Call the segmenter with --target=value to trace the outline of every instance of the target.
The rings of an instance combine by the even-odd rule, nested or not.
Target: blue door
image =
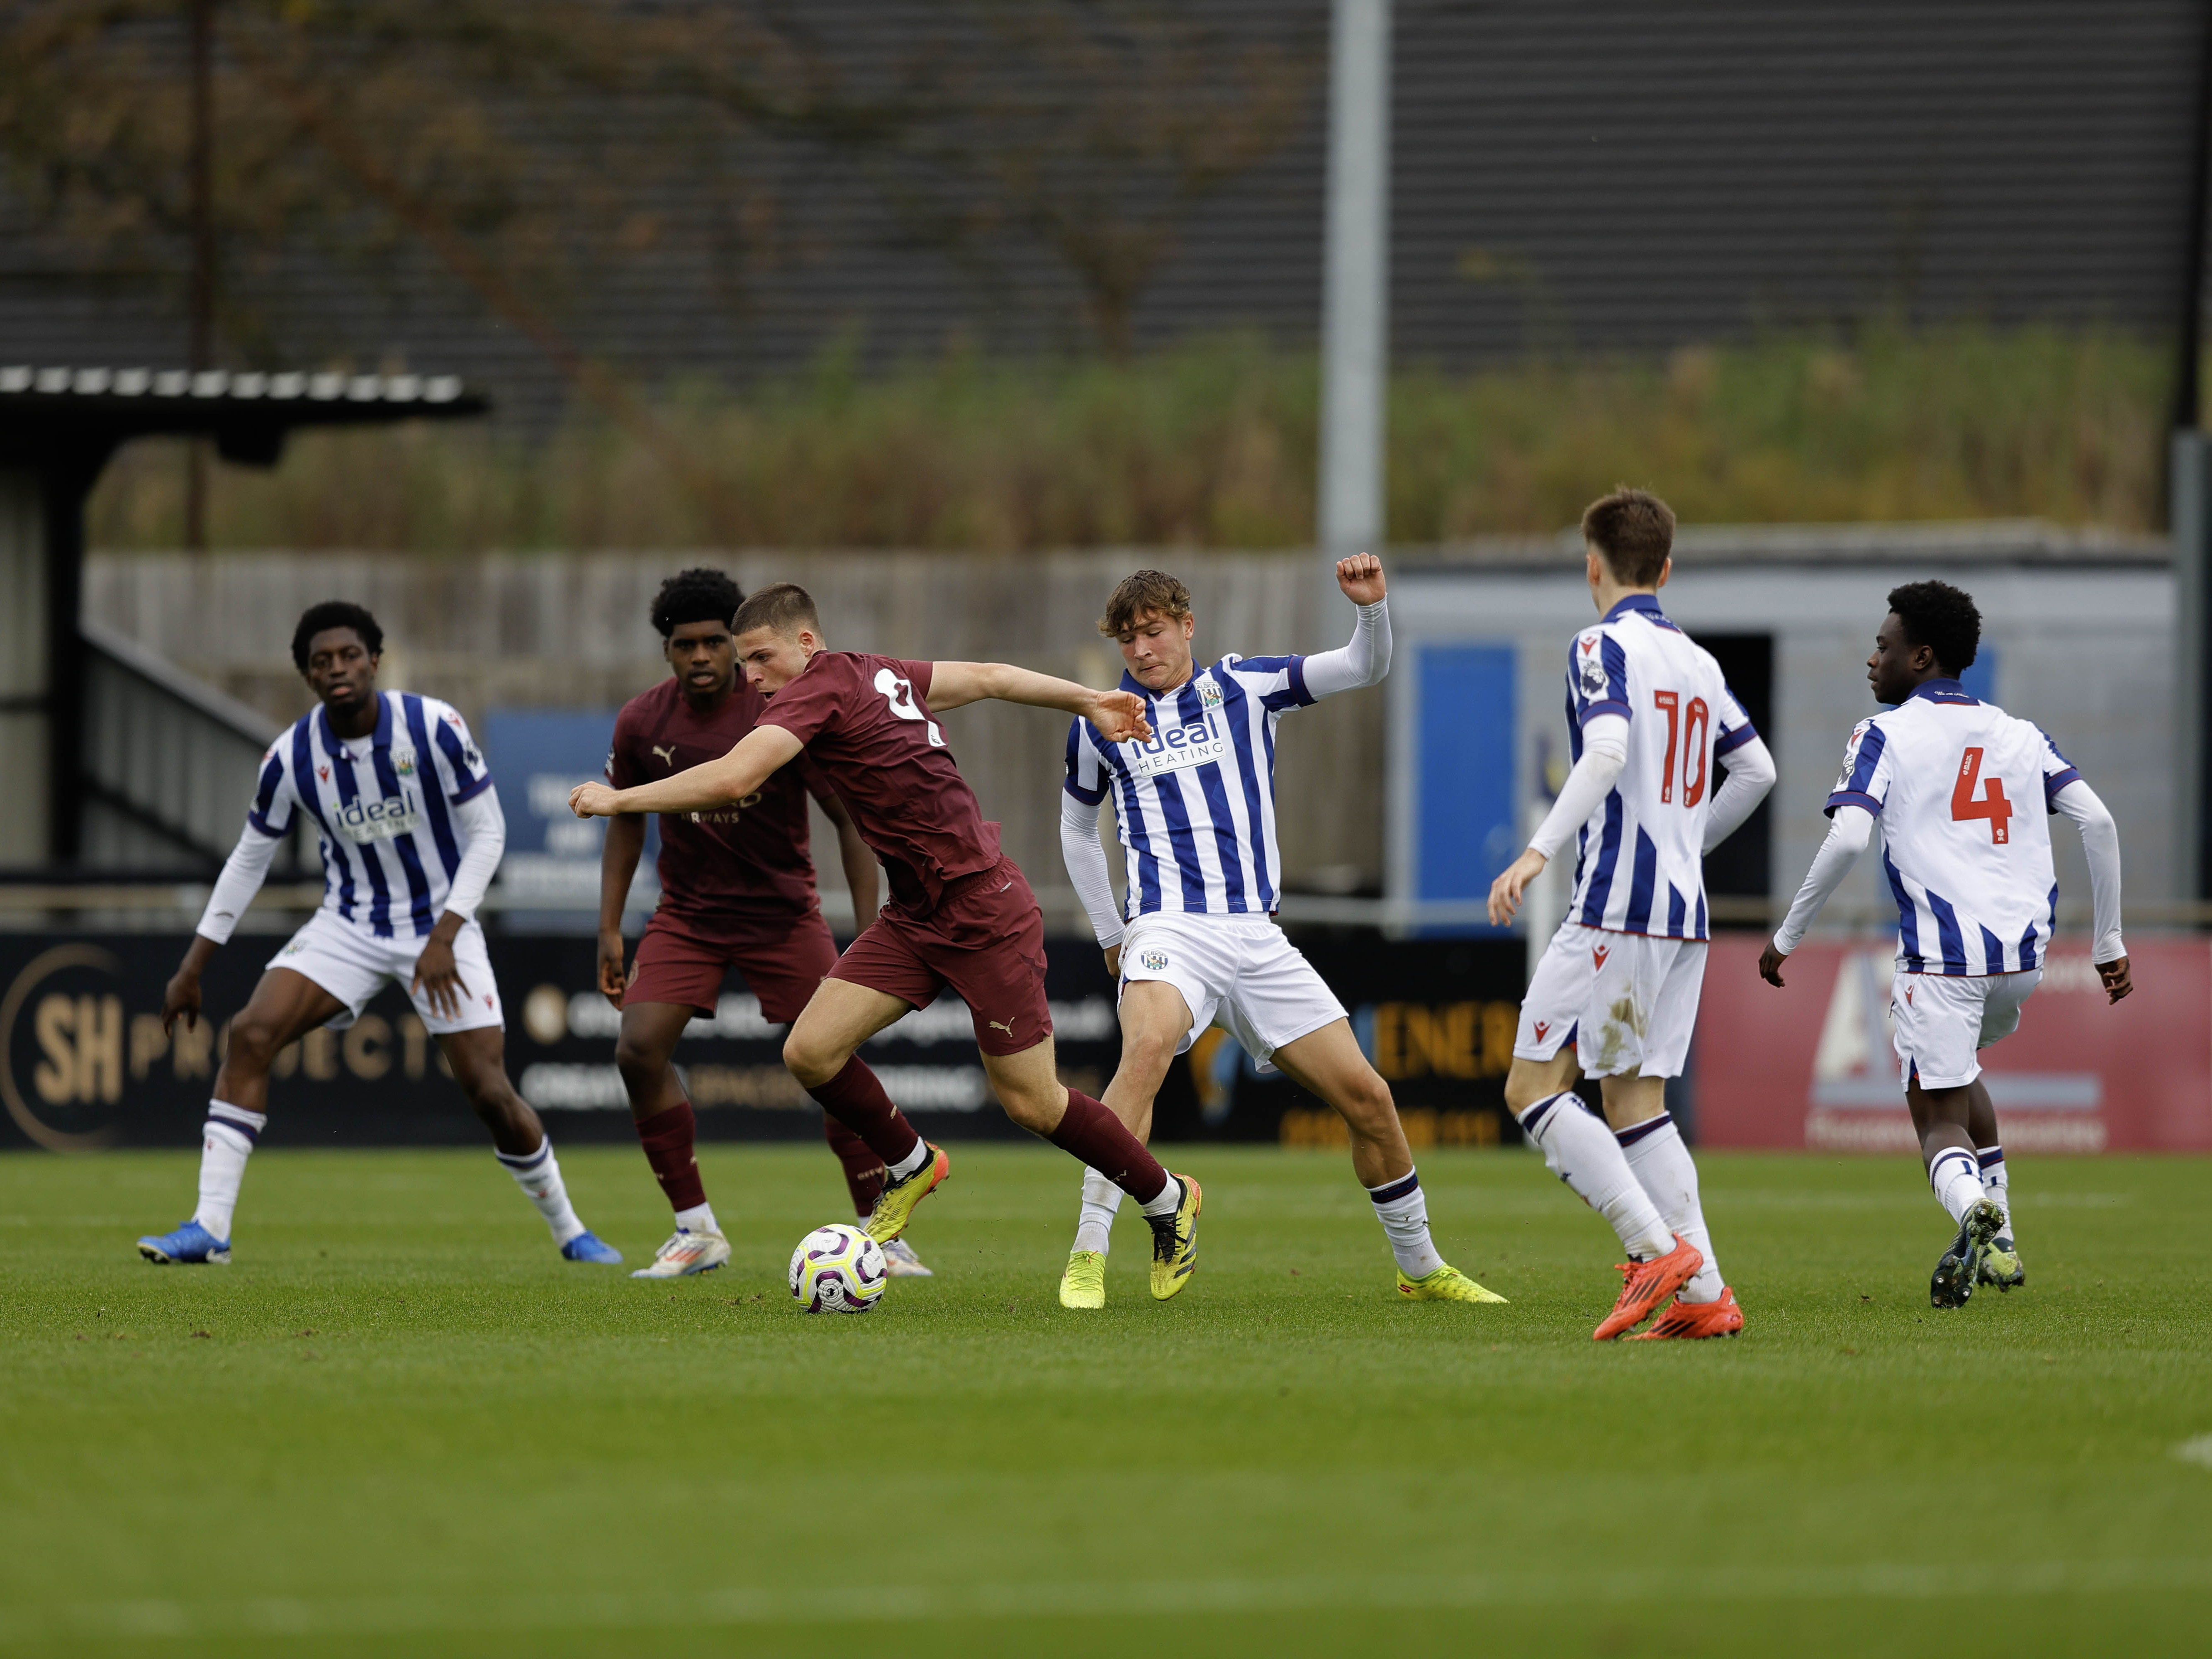
[[[1517,830],[1515,787],[1516,650],[1509,643],[1422,647],[1417,669],[1419,693],[1415,894],[1422,900],[1473,900],[1485,897],[1493,879],[1516,856],[1523,841]],[[1425,933],[1491,933],[1498,931],[1479,921],[1420,930]]]

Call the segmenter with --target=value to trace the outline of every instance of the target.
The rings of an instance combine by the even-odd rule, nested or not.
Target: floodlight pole
[[[1321,431],[1317,535],[1326,561],[1382,544],[1384,531],[1384,447],[1388,365],[1392,0],[1334,0],[1326,209]]]
[[[191,128],[189,170],[191,258],[189,365],[195,373],[212,368],[216,264],[213,198],[213,72],[214,0],[190,0],[190,88]],[[188,550],[205,553],[208,467],[205,441],[197,438],[188,440],[185,539]]]
[[[2183,222],[2185,228],[2167,481],[2175,588],[2176,720],[2174,897],[2184,902],[2212,900],[2212,824],[2208,824],[2208,805],[2212,804],[2212,453],[2202,426],[2200,374],[2208,200],[2212,186],[2212,4],[2201,7],[2198,70]]]

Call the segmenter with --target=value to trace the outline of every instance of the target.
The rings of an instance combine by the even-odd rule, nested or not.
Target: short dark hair
[[[811,627],[819,636],[821,627],[815,602],[806,590],[793,583],[776,583],[757,590],[741,604],[732,623],[732,632],[741,636],[765,627],[787,636],[794,635],[802,627]]]
[[[1177,621],[1191,615],[1191,595],[1185,583],[1166,573],[1149,568],[1135,571],[1115,588],[1097,627],[1100,633],[1114,637],[1133,629],[1144,617],[1153,614]]]
[[[745,598],[738,585],[725,572],[708,568],[692,568],[682,571],[665,580],[653,603],[649,619],[664,640],[670,638],[676,625],[710,621],[730,624]]]
[[[1601,552],[1616,580],[1632,586],[1654,586],[1670,555],[1676,517],[1665,502],[1652,493],[1623,485],[1588,506],[1580,524],[1584,540]]]
[[[380,654],[384,642],[382,630],[368,609],[350,601],[328,600],[311,606],[301,617],[292,641],[292,653],[297,670],[303,674],[307,671],[311,643],[317,634],[343,627],[354,630],[371,656]]]
[[[1899,586],[1887,595],[1888,608],[1899,617],[1907,643],[1930,648],[1938,664],[1955,678],[1972,665],[1978,654],[1981,617],[1969,593],[1939,580]]]

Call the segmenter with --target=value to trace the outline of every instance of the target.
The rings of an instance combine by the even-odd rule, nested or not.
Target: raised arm
[[[579,785],[569,795],[570,807],[579,817],[611,817],[629,813],[701,811],[732,805],[758,789],[774,772],[797,757],[804,748],[797,736],[780,726],[763,725],[757,726],[723,757],[661,779],[620,791],[596,781]]]
[[[1063,711],[1090,721],[1109,742],[1150,738],[1152,731],[1145,718],[1143,701],[1133,694],[1116,690],[1102,691],[1008,664],[945,661],[933,663],[927,699],[931,710],[940,713],[987,698]]]
[[[1305,657],[1302,672],[1307,691],[1316,699],[1380,683],[1388,674],[1392,655],[1392,638],[1382,569],[1375,556],[1364,553],[1338,562],[1336,574],[1340,588],[1357,606],[1352,638],[1344,647]]]

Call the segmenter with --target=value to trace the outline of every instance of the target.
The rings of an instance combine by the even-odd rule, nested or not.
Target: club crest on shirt
[[[1147,950],[1140,954],[1139,960],[1141,965],[1149,971],[1157,972],[1164,970],[1168,965],[1168,957],[1164,951],[1158,950]]]
[[[1200,692],[1202,708],[1209,710],[1221,707],[1224,701],[1224,692],[1218,684],[1209,676],[1200,682]]]
[[[416,753],[410,748],[402,750],[395,749],[391,757],[396,775],[403,778],[411,776],[415,774],[416,767]]]

